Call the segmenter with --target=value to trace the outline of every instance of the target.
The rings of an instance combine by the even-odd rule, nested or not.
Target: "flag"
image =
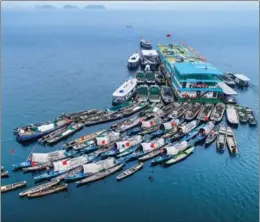
[[[175,126],[175,122],[171,122],[171,126],[174,127]]]
[[[12,147],[10,150],[10,154],[13,155],[14,155],[14,149]]]
[[[128,142],[126,142],[126,147],[129,147],[130,145],[130,143]]]
[[[171,34],[167,34],[166,37],[169,38],[171,37]]]
[[[36,166],[36,162],[32,161],[31,164],[32,166]]]
[[[65,160],[63,161],[62,162],[63,167],[64,166],[67,165],[67,161],[69,160]]]
[[[153,142],[151,145],[151,148],[155,148],[155,144]]]

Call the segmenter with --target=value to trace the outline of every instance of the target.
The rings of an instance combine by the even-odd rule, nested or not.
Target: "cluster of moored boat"
[[[219,128],[218,124],[223,118],[225,112],[229,124],[236,126],[240,120],[241,124],[247,122],[251,125],[255,125],[256,123],[252,110],[241,106],[227,105],[221,103],[215,104],[186,103],[173,102],[166,105],[162,103],[157,103],[149,104],[143,101],[140,109],[140,103],[134,103],[130,102],[126,105],[122,104],[118,107],[108,111],[93,110],[63,115],[63,118],[56,120],[56,126],[58,121],[68,124],[75,122],[79,123],[94,123],[99,120],[95,117],[106,112],[122,112],[129,116],[135,111],[136,115],[113,125],[108,130],[102,130],[82,136],[79,138],[64,144],[62,149],[47,153],[40,153],[32,152],[24,162],[13,164],[13,170],[21,170],[25,172],[38,172],[34,179],[35,182],[48,181],[35,187],[26,190],[20,193],[20,196],[38,197],[65,190],[67,190],[69,182],[75,182],[78,186],[92,182],[106,177],[120,170],[130,161],[138,160],[137,165],[125,170],[115,178],[121,180],[129,176],[142,169],[144,162],[151,159],[151,165],[159,165],[168,166],[178,162],[184,159],[190,155],[198,144],[210,145],[215,139],[217,151],[224,152],[226,144],[232,156],[238,152],[238,147],[234,133],[231,127],[227,127],[222,124]],[[4,192],[26,186],[26,181],[22,181],[13,184],[2,186],[1,189]],[[40,136],[40,141],[44,142],[49,140],[55,138],[55,130],[47,134]],[[47,127],[40,124],[30,125],[30,131],[36,127],[50,129],[49,125],[55,123],[47,123]],[[59,123],[59,134],[62,134],[62,130],[63,125]],[[20,132],[23,128],[15,129]],[[2,177],[4,171],[2,166]]]

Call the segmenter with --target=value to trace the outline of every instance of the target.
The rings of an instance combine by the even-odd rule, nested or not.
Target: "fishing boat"
[[[93,118],[98,117],[100,118],[108,114],[108,113],[112,113],[110,112],[109,112],[106,110],[98,110],[97,112],[93,112],[95,113],[90,115],[90,114],[85,115],[83,114],[78,116],[75,121],[78,122],[82,122],[93,119]]]
[[[136,92],[137,80],[135,78],[131,78],[129,79],[121,85],[118,89],[113,92],[113,97],[112,104],[115,105],[123,103],[127,101],[133,97],[133,96]]]
[[[63,139],[68,137],[75,133],[76,132],[80,130],[84,127],[84,124],[82,123],[74,123],[67,127],[67,128],[64,132],[57,134],[54,136],[50,138],[49,138],[46,140],[47,144],[53,144],[57,143]]]
[[[15,134],[18,141],[23,142],[35,139],[37,139],[40,137],[52,132],[53,131],[64,126],[68,125],[72,122],[70,118],[61,118],[56,120],[52,122],[47,122],[39,124],[31,124],[27,126],[23,127],[20,127],[14,130],[14,134]]]
[[[141,132],[142,130],[143,129],[139,126],[132,128],[128,130],[125,132],[128,136],[132,136],[137,134]]]
[[[179,153],[185,150],[191,146],[192,146],[192,144],[191,142],[183,141],[175,144],[170,144],[163,148],[161,152],[160,151],[160,156],[156,158],[151,161],[151,165],[156,165],[165,162],[169,160]]]
[[[153,158],[159,155],[162,151],[162,149],[157,149],[153,151],[137,159],[140,161],[145,161]]]
[[[204,128],[206,124],[204,123],[200,125],[192,130],[188,133],[182,137],[180,141],[189,141],[196,137],[199,133],[204,131]]]
[[[251,109],[247,107],[246,110],[247,119],[250,126],[256,126],[257,124],[257,122],[254,114],[252,109]]]
[[[174,110],[173,111],[173,112],[168,115],[168,117],[174,119],[178,119],[183,116],[186,111],[189,107],[189,103],[185,102],[186,103],[181,104],[178,109]]]
[[[224,73],[224,75],[221,75],[217,77],[224,82],[226,84],[231,87],[234,87],[236,84],[236,82],[231,78],[230,77],[228,74]]]
[[[198,120],[203,121],[208,121],[210,117],[211,113],[212,112],[214,108],[214,104],[208,103],[206,103],[202,109],[200,111],[197,117]]]
[[[195,119],[198,114],[203,106],[201,103],[191,103],[188,109],[187,110],[185,116],[184,114],[184,119],[187,121],[191,121]]]
[[[96,109],[91,109],[89,110],[85,110],[77,112],[69,113],[68,114],[62,113],[61,118],[69,118],[73,121],[78,121],[82,116],[86,118],[88,118],[96,115],[100,115],[100,114],[105,112],[104,110]]]
[[[143,163],[141,162],[136,165],[124,171],[116,177],[117,180],[121,180],[129,176],[134,174],[135,173],[143,167]]]
[[[128,119],[113,125],[109,128],[111,128],[111,130],[122,133],[128,130],[138,126],[141,124],[141,120],[139,116],[135,116],[135,117]]]
[[[147,107],[149,103],[147,102],[139,102],[137,103],[136,103],[128,107],[123,110],[122,109],[122,114],[125,118],[126,117],[130,116],[142,110]]]
[[[102,179],[122,169],[124,165],[125,164],[120,164],[118,165],[117,165],[106,170],[102,172],[100,172],[91,176],[88,177],[77,182],[76,183],[78,186],[92,182]]]
[[[1,186],[1,193],[7,192],[13,190],[26,186],[26,181],[22,181],[14,183],[7,185],[5,185]]]
[[[195,148],[194,146],[191,147],[179,153],[169,160],[165,162],[165,165],[168,166],[178,162],[185,159],[186,158],[191,154],[192,154]]]
[[[231,95],[224,95],[223,100],[224,103],[227,104],[236,104],[237,102],[235,97]]]
[[[148,49],[152,49],[152,45],[149,41],[142,39],[140,41],[140,46],[143,48]]]
[[[146,74],[144,72],[140,71],[139,70],[136,74],[137,85],[138,84],[144,84],[146,81]]]
[[[65,190],[67,190],[67,184],[60,184],[62,185],[58,185],[47,188],[43,190],[40,190],[36,192],[28,194],[27,196],[30,198],[32,198],[44,196],[50,194],[59,192]]]
[[[174,96],[171,88],[166,86],[162,86],[161,89],[161,93],[162,99],[165,104],[173,103],[174,101]]]
[[[4,177],[8,177],[9,172],[7,170],[1,169],[1,178]]]
[[[217,151],[222,152],[226,151],[225,150],[226,140],[226,127],[223,125],[221,125],[219,129],[219,132],[218,133],[216,145]]]
[[[227,127],[226,132],[226,139],[227,145],[229,149],[230,154],[237,154],[238,152],[238,148],[236,139],[234,134],[231,128],[229,127]]]
[[[13,164],[12,166],[14,171],[19,170],[23,168],[29,167],[32,166],[32,162],[29,157],[27,160],[22,162]]]
[[[162,123],[161,127],[160,128],[166,131],[167,130],[168,132],[167,133],[171,130],[178,132],[177,131],[177,125],[178,127],[181,123],[182,122],[178,119],[171,119],[170,121]]]
[[[129,69],[137,69],[140,63],[140,55],[137,53],[135,53],[131,55],[128,60],[128,65],[127,65]]]
[[[144,129],[153,128],[151,127],[157,126],[163,123],[163,120],[161,118],[157,117],[158,118],[154,118],[146,121],[141,120],[141,128]],[[142,134],[144,134],[143,132]]]
[[[119,111],[133,104],[134,103],[131,99],[130,101],[127,101],[123,103],[116,105],[115,105],[111,107],[106,109],[105,111],[108,112],[114,112]]]
[[[146,73],[146,83],[149,84],[155,84],[155,77],[153,72],[151,71],[147,72]]]
[[[149,92],[149,101],[152,103],[159,103],[161,100],[161,96],[160,87],[156,85],[152,85],[151,87],[150,85]]]
[[[76,151],[80,151],[81,152],[83,150],[87,152],[89,151],[87,150],[92,150],[95,146],[96,148],[95,143],[95,139],[91,140],[88,140],[82,143],[74,144],[76,145],[72,146],[72,149]]]
[[[239,119],[235,105],[228,104],[226,107],[226,112],[227,122],[232,125],[235,126],[237,126],[239,123]]]
[[[155,72],[155,76],[154,74],[155,78],[155,82],[159,85],[164,85],[166,83],[166,79],[164,75],[162,74],[164,73],[159,72]]]
[[[96,144],[99,146],[108,146],[115,142],[120,140],[121,138],[120,133],[118,132],[112,131],[108,131],[107,133],[100,135],[97,137],[96,138]]]
[[[212,121],[207,122],[206,124],[202,124],[202,125],[198,127],[199,131],[197,135],[196,136],[193,141],[194,141],[194,145],[196,145],[204,142],[206,139],[208,135],[213,129],[215,127],[215,123]]]
[[[249,85],[249,83],[250,79],[243,74],[235,74],[235,78],[234,80],[237,84],[238,86],[243,87],[248,87]]]
[[[214,108],[210,116],[210,120],[212,121],[219,122],[221,121],[224,115],[225,111],[225,104],[223,103],[217,103]]]
[[[236,108],[240,123],[244,123],[243,124],[247,123],[248,119],[247,121],[247,117],[246,108],[243,107],[239,105],[237,105]]]
[[[148,101],[149,95],[149,87],[146,85],[141,85],[137,87],[136,98],[137,101],[140,102],[144,102]]]
[[[20,197],[27,196],[29,194],[31,194],[37,192],[41,190],[44,190],[50,187],[54,186],[59,183],[60,183],[60,180],[54,179],[50,181],[39,185],[28,189],[23,191],[20,193],[19,194]]]
[[[117,155],[116,157],[118,158],[122,158],[127,156],[135,152],[135,151],[142,145],[138,144],[134,146],[133,146],[118,154]]]
[[[110,112],[105,114],[101,116],[96,116],[86,120],[87,121],[84,121],[85,126],[91,126],[100,124],[109,122],[117,120],[123,118],[124,115],[123,114],[121,111],[116,111],[118,112]]]
[[[219,131],[219,126],[214,126],[214,127],[207,136],[205,142],[205,146],[207,146],[211,144],[213,142],[214,142],[218,135]]]
[[[172,142],[178,140],[182,138],[194,129],[200,124],[200,121],[198,120],[194,120],[184,125],[182,125],[178,126],[178,133],[176,133],[173,137],[172,135],[171,140]]]
[[[44,143],[48,141],[46,140],[50,140],[58,135],[63,133],[64,132],[68,129],[68,126],[64,126],[60,128],[56,130],[55,130],[52,132],[42,137],[37,141],[40,143]]]
[[[48,162],[43,163],[39,163],[39,164],[32,166],[23,168],[21,169],[25,172],[37,171],[46,170],[47,168],[51,168],[53,166],[51,161]]]

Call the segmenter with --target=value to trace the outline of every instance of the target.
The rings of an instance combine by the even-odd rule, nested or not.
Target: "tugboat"
[[[137,69],[140,63],[140,57],[138,53],[135,53],[129,57],[128,61],[128,65],[127,65],[129,69]]]
[[[141,38],[140,45],[141,47],[147,49],[152,49],[152,45],[149,41],[142,39]]]

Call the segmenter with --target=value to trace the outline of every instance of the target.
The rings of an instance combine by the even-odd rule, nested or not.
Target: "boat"
[[[118,154],[117,155],[116,157],[118,158],[122,158],[127,156],[131,154],[137,150],[140,146],[140,144],[136,144],[138,145],[133,146]]]
[[[254,114],[252,109],[251,109],[247,107],[246,110],[247,119],[250,126],[256,126],[257,124],[257,122]]]
[[[226,117],[228,123],[234,126],[237,126],[239,123],[239,119],[235,105],[228,104],[227,106],[226,104],[226,115],[227,119]]]
[[[106,132],[106,130],[99,130],[99,131],[92,133],[82,136],[81,137],[69,142],[66,143],[62,146],[66,149],[71,148],[76,145],[79,144],[83,143],[87,141],[93,140],[94,139],[98,136]]]
[[[137,53],[135,53],[131,55],[128,60],[128,65],[126,66],[130,69],[137,69],[140,63],[140,55]]]
[[[136,103],[128,107],[123,110],[122,109],[122,114],[125,118],[126,117],[130,116],[142,110],[147,107],[149,103],[147,102],[139,102],[137,103]]]
[[[160,87],[156,85],[152,85],[151,87],[150,85],[149,92],[149,101],[152,103],[159,103],[161,100],[161,96]]]
[[[194,129],[200,124],[200,121],[198,120],[193,120],[193,121],[186,123],[188,124],[183,124],[179,126],[178,127],[178,133],[177,133],[173,136],[170,138],[172,142],[178,140],[182,138]]]
[[[142,39],[140,41],[140,46],[143,48],[148,49],[152,49],[152,45],[149,41]]]
[[[211,144],[213,142],[214,142],[218,135],[219,131],[219,126],[214,126],[214,127],[207,136],[205,142],[205,146],[207,146]]]
[[[12,166],[14,171],[19,170],[23,168],[29,167],[32,166],[32,162],[29,157],[27,160],[22,162],[13,164]]]
[[[125,120],[116,124],[113,124],[110,128],[111,130],[122,133],[131,129],[140,125],[141,124],[141,120],[139,116],[135,116],[135,117]]]
[[[156,165],[165,162],[169,160],[179,153],[187,149],[192,146],[192,144],[191,142],[183,141],[175,144],[170,144],[163,148],[160,153],[160,156],[156,158],[151,161],[151,165]]]
[[[99,146],[108,146],[115,142],[120,140],[121,138],[120,133],[118,132],[112,131],[108,131],[107,133],[100,135],[97,137],[96,138],[96,144]]]
[[[124,171],[116,177],[117,180],[121,180],[135,173],[143,167],[143,163],[141,162],[136,165]]]
[[[8,177],[9,175],[8,176],[9,172],[6,170],[1,169],[1,178],[4,177]]]
[[[236,139],[234,134],[231,128],[229,127],[227,127],[226,132],[226,140],[227,144],[230,154],[237,154],[238,152],[238,148]]]
[[[203,106],[201,103],[191,103],[184,116],[184,118],[186,121],[190,121],[194,120],[200,111]]]
[[[76,119],[75,122],[82,122],[91,120],[97,118],[102,118],[102,117],[114,112],[110,111],[110,112],[106,110],[100,110],[96,112],[95,113],[95,114],[80,115],[76,118],[74,119]]]
[[[117,89],[113,92],[113,96],[112,103],[114,105],[120,104],[125,102],[132,98],[136,92],[137,80],[134,78],[130,78],[125,82]]]
[[[225,111],[225,104],[223,103],[217,103],[214,108],[210,116],[210,120],[212,121],[219,122],[221,121],[224,115]]]
[[[138,135],[142,135],[143,136],[148,134],[152,134],[151,133],[156,131],[160,129],[160,124],[157,125],[153,126],[152,126],[148,128],[143,129],[142,131],[138,133]]]
[[[230,78],[230,79],[235,80],[235,74],[231,72],[224,72],[224,74]]]
[[[140,161],[145,161],[153,158],[159,155],[162,151],[161,149],[157,149],[153,151],[137,159]]]
[[[186,158],[191,154],[192,154],[195,148],[194,146],[191,147],[179,153],[169,160],[165,162],[165,165],[168,166],[178,162],[185,159]]]
[[[162,101],[166,104],[173,103],[174,101],[174,96],[171,88],[167,86],[163,86],[161,87],[161,91]]]
[[[141,120],[141,128],[144,129],[148,129],[159,125],[163,123],[163,120],[161,118],[157,117],[158,118],[154,118],[146,121],[145,120]],[[143,133],[141,134],[145,134],[147,133]]]
[[[41,190],[44,190],[50,187],[57,185],[59,182],[60,184],[60,180],[54,179],[50,181],[39,185],[28,189],[23,191],[20,193],[19,194],[20,197],[27,196],[29,194],[31,194],[37,192]]]
[[[122,169],[124,165],[125,164],[121,164],[117,165],[102,172],[100,172],[98,173],[81,180],[76,182],[77,186],[78,186],[92,182],[102,179]]]
[[[136,98],[137,101],[140,102],[144,102],[148,101],[149,95],[149,87],[146,85],[141,85],[137,87]]]
[[[84,127],[84,124],[82,123],[74,123],[67,127],[67,129],[65,131],[56,135],[51,138],[49,138],[46,140],[47,144],[53,144],[57,143],[63,139],[68,137],[75,133],[76,132],[80,130]]]
[[[58,185],[47,188],[46,189],[37,191],[38,192],[31,193],[27,195],[29,198],[38,197],[44,196],[50,194],[59,192],[65,190],[67,190],[67,184],[61,184],[63,185]]]
[[[55,130],[52,132],[42,137],[37,141],[40,143],[44,143],[48,141],[46,140],[49,140],[66,131],[68,127],[67,125],[65,126],[64,126],[56,130]]]
[[[216,145],[217,151],[222,152],[226,151],[225,150],[226,140],[226,127],[223,125],[221,125],[219,129],[219,132],[218,133]]]
[[[40,137],[52,132],[53,131],[64,126],[68,125],[73,121],[69,118],[59,118],[52,122],[47,122],[39,124],[31,124],[27,126],[21,127],[18,128],[14,130],[14,134],[15,134],[17,139],[19,142],[23,142],[35,139],[37,139]]]
[[[228,74],[224,73],[224,75],[221,75],[217,77],[224,82],[226,84],[231,87],[234,87],[236,84],[236,82],[231,78],[230,77]]]
[[[138,84],[144,84],[146,81],[146,74],[142,71],[138,71],[136,74],[137,85]]]
[[[5,185],[1,186],[1,193],[7,192],[13,190],[26,186],[26,181],[22,181],[14,183],[7,185]]]
[[[211,113],[212,112],[214,108],[214,104],[208,103],[206,103],[200,111],[197,117],[198,120],[203,121],[208,121],[210,117]]]
[[[85,126],[91,126],[100,124],[109,122],[117,120],[123,118],[124,115],[123,115],[122,111],[117,111],[115,112],[110,112],[105,114],[101,116],[96,116],[86,120],[87,121],[84,121]]]
[[[204,123],[202,124],[198,127],[195,128],[181,138],[180,141],[189,141],[196,137],[201,131],[205,131],[204,128],[206,124]]]
[[[125,132],[128,136],[132,136],[137,134],[141,132],[142,130],[143,129],[139,126],[132,128],[128,130]]]
[[[155,77],[153,72],[152,71],[148,71],[144,74],[146,74],[146,83],[149,84],[155,84]]]
[[[175,131],[174,132],[176,131],[177,133],[177,125],[178,127],[181,123],[182,122],[178,119],[173,119],[167,122],[162,123],[162,124],[160,128],[166,131],[167,130],[168,132],[167,133],[171,130]],[[171,133],[173,133],[172,131]]]
[[[243,123],[244,124],[248,122],[247,117],[246,108],[239,105],[237,105],[236,108],[240,123]]]
[[[234,75],[235,77],[234,81],[236,82],[238,86],[243,87],[248,87],[249,85],[249,83],[250,79],[243,74],[236,74]]]
[[[99,115],[105,112],[104,110],[96,109],[92,109],[88,110],[85,110],[77,112],[69,113],[68,114],[62,113],[61,118],[69,118],[73,121],[78,121],[80,118],[81,117],[89,118],[93,116]]]
[[[189,103],[185,102],[186,103],[181,104],[177,109],[172,111],[173,112],[169,114],[168,117],[174,119],[178,119],[183,116],[186,111],[189,107]]]
[[[225,104],[236,104],[237,102],[234,96],[230,95],[224,95],[223,99],[222,99]]]
[[[49,168],[52,167],[52,162],[48,161],[50,162],[41,163],[34,166],[26,167],[21,169],[25,172],[36,171],[46,170],[49,166]]]
[[[163,73],[157,71],[157,73],[156,71],[154,76],[155,78],[155,82],[159,85],[164,85],[166,83],[166,79],[164,75],[163,74]]]
[[[202,124],[205,126],[200,126],[198,127],[199,131],[199,132],[193,140],[194,141],[194,145],[196,145],[204,142],[206,139],[209,133],[213,130],[215,126],[215,122],[211,121],[210,121],[205,124]]]

